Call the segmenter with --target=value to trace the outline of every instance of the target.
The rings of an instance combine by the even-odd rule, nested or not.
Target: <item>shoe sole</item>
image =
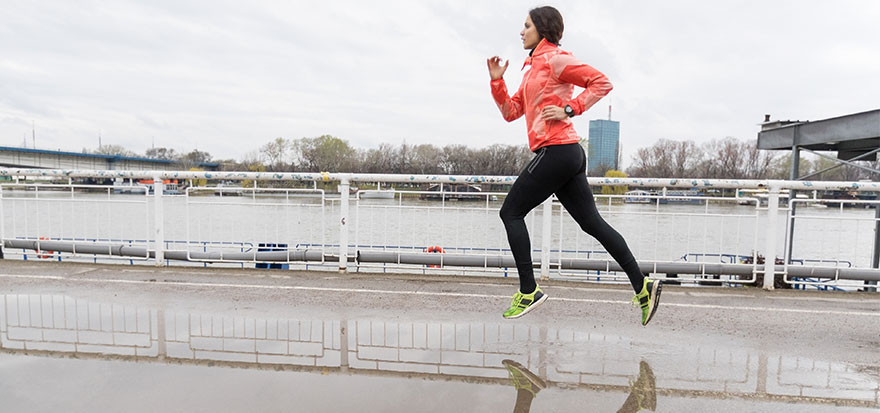
[[[542,304],[543,302],[547,300],[548,296],[545,292],[542,297],[524,310],[523,312],[513,316],[503,318],[507,319],[516,319],[521,317],[525,315]]]
[[[660,296],[662,291],[662,282],[658,280],[654,282],[651,294],[653,298],[651,301],[651,306],[648,318],[643,325],[646,326],[650,322],[654,315],[659,305]]]
[[[512,360],[506,359],[501,362],[508,368],[511,368],[517,371],[521,374],[534,385],[540,390],[546,389],[546,383],[539,377],[534,374],[519,363]]]

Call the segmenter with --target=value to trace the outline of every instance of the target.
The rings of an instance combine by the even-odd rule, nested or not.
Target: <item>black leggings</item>
[[[638,293],[642,290],[644,277],[635,259],[622,236],[608,224],[600,216],[586,178],[586,157],[583,150],[579,144],[571,144],[546,146],[539,149],[535,156],[520,174],[508,194],[500,211],[500,216],[505,226],[509,242],[519,274],[521,293],[531,293],[536,287],[532,262],[530,240],[524,218],[533,209],[554,193],[563,206],[586,233],[596,238],[624,270],[627,274],[634,290]]]

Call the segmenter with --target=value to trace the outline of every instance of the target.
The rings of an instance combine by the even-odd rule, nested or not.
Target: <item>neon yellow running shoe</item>
[[[503,317],[509,319],[515,319],[521,317],[534,309],[544,302],[549,297],[538,287],[536,287],[535,291],[529,294],[524,294],[518,291],[514,295],[509,309],[504,312]]]
[[[661,280],[653,280],[645,276],[642,291],[635,295],[632,302],[640,307],[642,313],[641,322],[644,327],[652,318],[659,304],[659,299],[661,292]]]
[[[506,358],[502,363],[508,371],[511,382],[517,390],[526,390],[531,393],[534,398],[539,391],[547,387],[546,383],[539,377],[517,362]]]

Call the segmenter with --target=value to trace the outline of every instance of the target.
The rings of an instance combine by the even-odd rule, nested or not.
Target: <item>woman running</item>
[[[502,64],[498,56],[487,59],[492,95],[505,120],[510,122],[525,115],[530,148],[536,155],[520,174],[507,196],[500,211],[519,275],[520,289],[513,297],[510,308],[503,313],[505,318],[519,318],[544,302],[548,297],[536,284],[532,263],[530,241],[524,217],[553,193],[583,230],[598,240],[627,274],[636,294],[633,301],[641,307],[641,325],[648,325],[657,307],[661,290],[661,282],[644,276],[622,236],[602,219],[598,211],[586,177],[586,158],[570,118],[582,114],[611,91],[612,87],[606,76],[558,47],[564,28],[562,15],[553,7],[546,6],[530,10],[521,34],[524,49],[531,51],[523,67],[529,65],[518,91],[510,98],[503,77],[509,63]],[[586,89],[572,100],[575,86]]]

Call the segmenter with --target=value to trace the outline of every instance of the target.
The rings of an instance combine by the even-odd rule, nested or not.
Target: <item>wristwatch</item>
[[[564,107],[564,111],[568,117],[574,117],[575,115],[574,111],[569,104]]]

